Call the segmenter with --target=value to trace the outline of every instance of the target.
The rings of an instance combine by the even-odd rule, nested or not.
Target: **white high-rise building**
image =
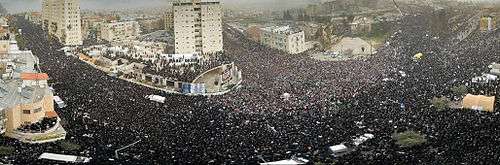
[[[298,54],[303,52],[307,50],[304,31],[288,26],[284,26],[278,27],[275,26],[271,27],[261,28],[262,33],[260,36],[260,40],[261,44],[277,49],[284,51],[290,54]]]
[[[133,40],[140,35],[141,32],[139,23],[135,21],[129,21],[125,22],[117,22],[105,23],[101,28],[101,38],[104,40],[111,42],[120,42],[129,40]]]
[[[221,3],[217,0],[176,0],[173,2],[174,24],[175,48],[175,53],[180,54],[188,54],[192,53],[205,54],[211,54],[223,51],[222,18],[223,13]]]
[[[49,35],[50,35],[56,38],[63,44],[68,46],[83,45],[81,30],[80,2],[79,0],[43,0],[42,5],[42,25],[44,29],[48,31]]]

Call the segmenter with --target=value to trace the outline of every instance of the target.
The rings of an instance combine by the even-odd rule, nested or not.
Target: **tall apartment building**
[[[101,26],[101,30],[100,34],[102,39],[107,41],[110,42],[119,42],[128,40],[132,40],[139,36],[141,31],[138,22],[134,21],[129,21],[125,22],[118,22],[106,23]]]
[[[222,7],[219,1],[213,0],[176,0],[173,2],[174,24],[175,48],[175,53],[180,54],[188,54],[192,53],[207,54],[211,54],[223,51],[222,22],[222,16],[223,14]]]
[[[43,0],[42,5],[42,25],[45,30],[47,30],[49,35],[54,37],[58,39],[62,44],[69,46],[82,45],[83,43],[82,38],[80,8],[80,0]]]
[[[301,53],[307,50],[304,31],[294,28],[289,27],[291,26],[283,26],[281,27],[271,27],[261,28],[262,32],[260,41],[262,45],[265,45],[277,49],[284,51],[290,54],[296,54]]]
[[[164,17],[164,21],[165,25],[164,24],[164,29],[168,31],[173,31],[174,27],[174,18],[173,13],[172,11],[168,11],[168,13],[167,11]]]

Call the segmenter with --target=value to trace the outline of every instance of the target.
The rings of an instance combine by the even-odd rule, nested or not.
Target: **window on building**
[[[23,114],[30,114],[30,110],[23,110]]]
[[[42,108],[38,108],[34,110],[34,113],[38,113],[42,111]]]

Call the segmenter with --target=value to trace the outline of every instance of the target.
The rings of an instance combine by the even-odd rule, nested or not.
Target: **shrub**
[[[4,156],[7,155],[11,155],[15,150],[15,148],[14,147],[6,146],[0,146],[0,155]]]
[[[73,151],[78,150],[82,147],[80,145],[73,143],[72,143],[68,141],[62,141],[57,144],[64,150],[67,151]]]
[[[397,145],[398,145],[401,147],[406,148],[420,145],[426,143],[427,141],[423,135],[417,132],[413,131],[407,131],[399,133],[394,133],[392,136],[393,140],[395,140]]]
[[[458,85],[460,86],[455,86],[452,88],[451,89],[451,90],[455,95],[460,96],[465,96],[468,92],[468,88],[464,85]]]
[[[449,107],[450,100],[448,98],[444,97],[439,97],[441,98],[436,97],[434,98],[433,98],[431,102],[434,107],[436,107],[437,110],[444,110]]]

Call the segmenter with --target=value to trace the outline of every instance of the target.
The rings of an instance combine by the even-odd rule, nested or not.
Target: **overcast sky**
[[[151,7],[158,7],[167,6],[170,2],[170,0],[80,0],[82,9],[115,9],[128,8]],[[228,6],[240,6],[253,8],[257,7],[262,8],[285,8],[296,7],[305,5],[314,1],[321,1],[319,0],[220,0]],[[25,11],[39,11],[41,7],[41,0],[0,0],[0,1],[9,11],[15,13]],[[500,1],[500,0],[472,0],[475,1]]]
[[[80,0],[82,9],[113,9],[128,8],[151,7],[157,7],[168,6],[172,0]],[[260,6],[269,8],[270,7],[294,7],[307,4],[311,0],[222,0],[223,3],[229,6],[235,6],[236,4],[247,7],[258,7]],[[41,10],[41,0],[0,0],[0,3],[11,12],[32,11],[36,11]]]

